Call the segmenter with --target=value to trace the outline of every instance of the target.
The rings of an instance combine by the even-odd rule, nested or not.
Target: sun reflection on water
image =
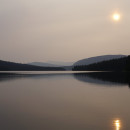
[[[120,120],[115,120],[114,123],[114,125],[116,129],[114,130],[120,130],[121,125]]]

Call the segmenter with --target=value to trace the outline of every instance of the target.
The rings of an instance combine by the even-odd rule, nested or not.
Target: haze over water
[[[113,76],[110,78],[106,77],[104,73],[80,73],[76,74],[70,73],[46,73],[48,72],[33,74],[35,73],[27,74],[18,72],[16,73],[0,73],[0,116],[1,114],[0,123],[0,129],[3,130],[66,130],[129,130],[130,128],[129,119],[130,121],[130,106],[129,101],[130,97],[129,80],[125,77],[122,77],[127,74],[118,74],[118,76]],[[112,73],[106,73],[108,75],[117,75]],[[114,79],[113,77],[118,77]]]

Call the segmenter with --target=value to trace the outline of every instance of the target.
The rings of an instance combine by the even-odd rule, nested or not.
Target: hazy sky
[[[52,60],[55,61],[76,61],[80,59],[89,57],[94,56],[108,54],[129,54],[130,50],[130,0],[0,0],[0,59],[20,62],[43,61],[43,62]],[[121,15],[121,21],[116,22],[112,20],[111,15],[117,10]]]

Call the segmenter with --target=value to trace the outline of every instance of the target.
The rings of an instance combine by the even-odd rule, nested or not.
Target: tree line
[[[0,71],[64,71],[65,69],[61,67],[43,67],[31,65],[18,63],[11,62],[5,61],[0,60]]]
[[[106,61],[105,59],[104,61],[91,64],[87,65],[82,65],[74,66],[72,70],[75,71],[130,71],[130,54],[129,56],[121,58],[108,60]]]

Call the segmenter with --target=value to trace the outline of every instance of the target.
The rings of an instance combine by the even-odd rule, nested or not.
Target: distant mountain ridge
[[[128,56],[126,55],[104,55],[100,56],[92,57],[80,60],[76,62],[75,62],[73,66],[82,65],[86,65],[93,64],[94,63],[103,61],[107,60],[116,59]]]
[[[0,60],[0,71],[58,71],[71,70],[76,66],[85,66],[83,65],[87,66],[93,64],[97,64],[95,68],[94,69],[98,67],[99,67],[99,71],[100,69],[99,62],[103,62],[104,67],[106,66],[107,67],[111,67],[107,65],[108,62],[104,62],[106,61],[122,58],[126,58],[127,60],[127,55],[104,55],[102,56],[91,57],[89,58],[83,59],[78,61],[73,64],[73,62],[56,62],[54,63],[59,63],[59,65],[55,64],[46,63],[42,62],[34,62],[26,64],[14,63],[15,62],[4,61]],[[116,62],[113,62],[114,64],[116,63],[117,65],[118,66],[123,63],[123,62],[119,60],[120,61],[116,60],[118,61],[118,65]],[[102,68],[105,70],[108,68],[104,68]],[[112,62],[109,62],[109,64],[110,63]],[[123,61],[125,61],[124,59]],[[82,68],[81,69],[82,71]]]
[[[56,65],[61,66],[71,66],[75,63],[74,62],[70,62],[58,61],[48,61],[47,63]]]
[[[101,55],[103,56],[99,56],[87,58],[80,60],[74,63],[75,62],[67,62],[53,61],[48,61],[47,63],[43,62],[36,62],[26,63],[29,65],[33,65],[41,67],[62,67],[67,70],[72,70],[73,66],[82,65],[86,65],[93,64],[94,63],[103,61],[113,59],[117,59],[122,57],[126,57],[128,55]]]
[[[68,66],[72,66],[73,64],[73,62],[63,62],[51,61],[46,62],[48,63],[44,62],[34,62],[28,63],[26,64],[32,65],[46,67],[46,66],[51,67],[55,67]]]
[[[33,62],[29,63],[26,64],[30,65],[33,65],[43,67],[47,67],[45,66],[52,67],[60,67],[58,65],[52,64],[41,62]]]

